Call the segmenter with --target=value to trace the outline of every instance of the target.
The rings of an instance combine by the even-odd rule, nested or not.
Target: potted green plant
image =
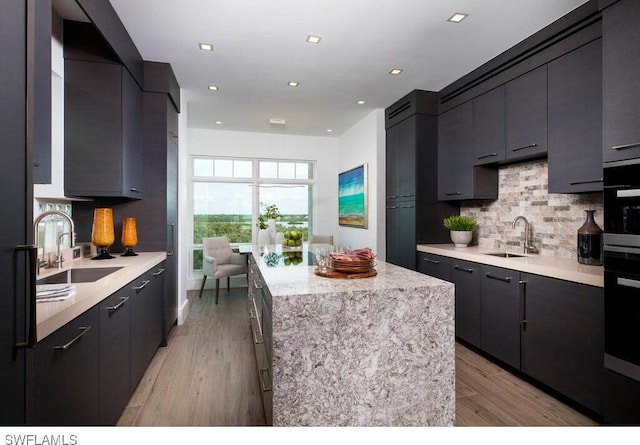
[[[467,247],[473,237],[473,228],[477,225],[477,221],[472,216],[453,215],[443,219],[443,226],[450,230],[451,239],[455,246],[456,247]]]
[[[276,236],[276,225],[275,220],[282,216],[276,204],[271,204],[261,203],[262,211],[258,218],[257,226],[260,230],[258,234],[258,238],[259,244],[274,244]]]

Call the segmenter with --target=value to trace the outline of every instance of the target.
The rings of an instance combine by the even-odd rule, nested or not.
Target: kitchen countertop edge
[[[122,267],[121,269],[93,282],[81,283],[74,283],[76,288],[74,295],[63,301],[47,302],[37,302],[37,340],[40,341],[117,291],[166,259],[166,252],[138,252],[137,256],[123,257],[119,255],[110,260],[96,261],[86,258],[75,260],[62,269],[55,269],[51,274],[74,268]],[[49,274],[42,274],[38,278],[44,277]]]
[[[574,259],[543,255],[525,254],[518,252],[508,252],[524,256],[520,257],[504,258],[486,255],[490,253],[497,253],[505,251],[475,246],[463,248],[458,248],[451,244],[417,244],[417,252],[428,253],[509,269],[598,287],[604,287],[604,272],[602,266],[593,266],[581,264]]]

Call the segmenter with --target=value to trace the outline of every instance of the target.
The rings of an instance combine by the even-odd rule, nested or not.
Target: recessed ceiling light
[[[329,133],[333,131],[333,130],[329,128],[328,130],[327,128],[327,132],[329,132]]]
[[[215,121],[215,124],[220,125],[224,124],[223,123],[222,121]]]
[[[299,86],[299,83],[295,81],[290,81],[289,83],[288,81],[288,86],[295,87]]]
[[[306,40],[308,43],[317,44],[320,42],[321,38],[322,37],[311,35],[309,35]]]
[[[401,69],[399,69],[395,68],[397,69],[392,69],[390,72],[390,74],[394,75],[398,75],[404,71]]]
[[[204,43],[200,43],[199,46],[200,49],[204,51],[213,51],[213,46],[212,44]]]
[[[214,91],[218,91],[218,89],[219,89],[217,85],[209,85],[208,88],[209,90]]]
[[[358,105],[362,105],[366,103],[366,101],[364,100],[359,100],[356,102]]]
[[[447,21],[457,23],[461,22],[464,19],[468,16],[468,14],[460,13],[456,13],[452,15]]]

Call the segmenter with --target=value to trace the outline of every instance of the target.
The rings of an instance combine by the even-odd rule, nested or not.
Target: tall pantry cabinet
[[[415,90],[385,110],[386,150],[386,261],[416,271],[417,244],[430,243],[449,243],[449,233],[442,225],[442,219],[447,216],[459,213],[459,206],[450,203],[438,202],[437,198],[438,170],[437,123],[437,93]]]
[[[3,192],[3,205],[6,212],[0,232],[0,282],[3,288],[0,298],[0,401],[0,425],[19,425],[25,423],[25,382],[26,360],[25,348],[15,346],[19,343],[26,343],[29,317],[27,301],[29,287],[27,270],[29,253],[20,247],[33,243],[33,202],[31,146],[33,128],[28,126],[28,113],[34,112],[26,107],[33,98],[33,90],[28,89],[28,76],[33,76],[33,59],[28,58],[27,46],[33,44],[34,27],[27,27],[28,9],[37,7],[38,3],[32,0],[3,2],[0,18],[0,57],[4,66],[0,71],[0,130],[2,134],[2,145],[3,161],[0,165],[0,188]]]

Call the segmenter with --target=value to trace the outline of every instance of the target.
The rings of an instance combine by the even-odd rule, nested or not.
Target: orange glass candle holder
[[[138,244],[137,235],[136,218],[130,217],[123,218],[122,235],[121,241],[122,245],[126,248],[125,252],[120,256],[138,256],[132,249]]]
[[[111,208],[95,208],[94,213],[91,240],[98,250],[97,255],[91,259],[104,259],[115,258],[109,254],[107,248],[113,244],[115,240],[114,226],[113,221],[113,212]]]

